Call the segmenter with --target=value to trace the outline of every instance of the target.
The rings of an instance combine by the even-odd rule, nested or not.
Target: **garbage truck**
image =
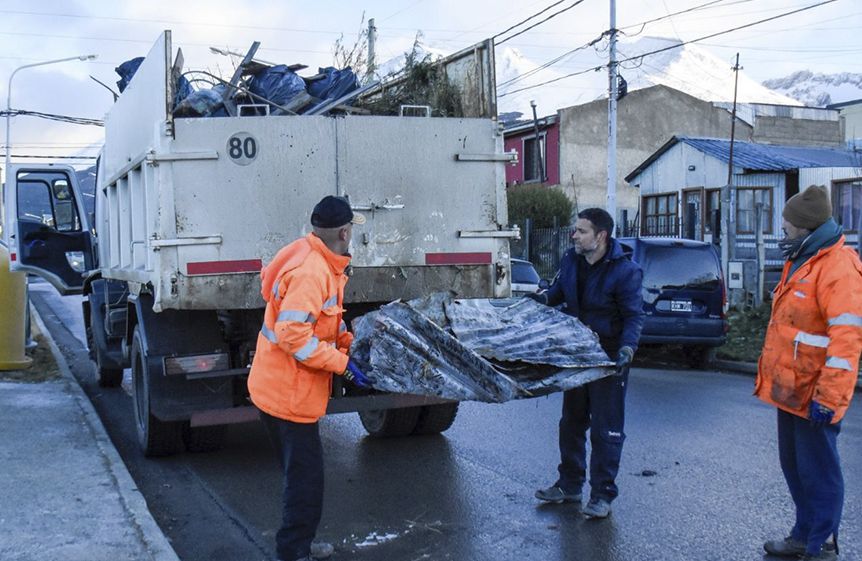
[[[175,117],[173,110],[183,54],[173,49],[170,30],[163,32],[105,118],[105,141],[97,162],[94,212],[88,212],[74,168],[64,165],[13,165],[7,175],[4,236],[13,269],[43,276],[62,294],[83,294],[83,312],[90,352],[101,387],[120,387],[126,368],[130,369],[133,412],[140,448],[149,456],[218,449],[229,424],[258,418],[248,399],[246,381],[263,318],[259,271],[284,245],[310,232],[310,210],[324,195],[343,195],[368,221],[354,232],[352,270],[345,294],[346,322],[391,301],[450,290],[460,298],[497,298],[511,295],[509,239],[519,234],[508,226],[504,166],[516,156],[504,153],[502,133],[495,118],[493,42],[483,42],[444,61],[449,78],[462,94],[466,117],[383,116],[362,114],[273,116],[254,111],[215,118]],[[438,433],[452,425],[459,404],[430,397],[380,393],[359,395],[336,377],[328,413],[358,411],[367,432],[379,436]]]

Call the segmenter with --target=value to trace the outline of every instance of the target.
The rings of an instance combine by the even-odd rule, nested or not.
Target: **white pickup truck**
[[[508,225],[503,165],[512,157],[503,153],[503,138],[494,116],[493,44],[489,41],[452,57],[452,74],[480,87],[485,97],[464,107],[480,107],[475,118],[442,118],[371,116],[245,116],[214,118],[174,118],[172,110],[176,77],[180,70],[168,30],[162,34],[106,118],[105,142],[97,166],[95,214],[86,212],[74,170],[67,166],[12,165],[5,195],[5,236],[14,269],[42,275],[62,293],[83,293],[85,322],[100,385],[120,386],[124,368],[131,368],[134,411],[141,448],[148,456],[177,453],[183,444],[192,451],[218,448],[229,423],[256,419],[244,384],[263,315],[259,271],[283,245],[309,232],[310,210],[326,194],[344,195],[369,220],[354,234],[352,274],[345,297],[348,314],[354,317],[398,298],[408,299],[450,289],[461,298],[510,296],[509,238],[518,235]],[[336,380],[329,412],[359,411],[366,429],[377,436],[444,431],[453,422],[458,404],[415,396],[384,394],[354,396]]]

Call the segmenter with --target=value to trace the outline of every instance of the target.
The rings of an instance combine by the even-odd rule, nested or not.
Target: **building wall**
[[[547,167],[546,172],[547,180],[544,184],[557,186],[560,182],[560,169],[559,165],[560,149],[560,128],[558,123],[553,124],[540,130],[540,135],[544,132],[546,136],[546,163]],[[504,147],[506,152],[514,151],[518,153],[518,163],[506,166],[506,184],[511,185],[524,183],[524,169],[523,146],[524,140],[535,137],[533,129],[505,138]]]
[[[823,168],[801,169],[799,173],[799,182],[800,190],[803,190],[809,186],[814,185],[824,185],[831,190],[831,182],[835,180],[857,178],[862,176],[862,166],[855,168]]]
[[[820,120],[798,119],[757,115],[752,141],[758,142],[776,144],[797,145],[801,143],[813,146],[832,146],[839,147],[844,144],[840,121],[836,120]]]
[[[841,118],[843,119],[844,139],[847,142],[855,141],[856,146],[862,148],[862,100],[858,103],[839,108]]]
[[[617,210],[627,209],[631,217],[637,213],[640,192],[625,182],[624,177],[639,165],[674,135],[730,138],[731,116],[726,110],[666,86],[654,86],[630,93],[618,103],[617,183]],[[587,104],[560,110],[560,165],[561,187],[580,208],[606,205],[607,143],[607,100],[598,100]],[[750,138],[752,127],[738,121],[736,129],[739,138]]]

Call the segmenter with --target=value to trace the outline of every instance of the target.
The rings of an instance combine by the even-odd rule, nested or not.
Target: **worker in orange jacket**
[[[313,541],[321,518],[323,495],[323,461],[318,421],[325,413],[331,392],[333,374],[341,375],[360,387],[369,387],[373,382],[348,355],[353,338],[342,317],[344,289],[348,279],[345,271],[351,259],[349,252],[353,224],[364,224],[363,215],[353,213],[346,199],[327,195],[315,206],[311,216],[313,232],[285,246],[261,272],[263,298],[266,302],[264,321],[259,335],[248,382],[251,400],[257,407],[279,457],[284,472],[283,519],[276,536],[278,561],[324,559],[333,553],[332,544]]]
[[[812,560],[835,560],[838,555],[837,537],[843,502],[844,486],[837,446],[841,423],[854,392],[862,346],[862,265],[854,250],[846,246],[841,227],[831,218],[832,209],[826,187],[811,186],[787,201],[783,212],[785,239],[779,243],[786,261],[781,279],[773,293],[772,312],[758,368],[755,396],[778,408],[778,435],[780,463],[796,509],[795,524],[786,538],[765,542],[764,549],[770,554]]]

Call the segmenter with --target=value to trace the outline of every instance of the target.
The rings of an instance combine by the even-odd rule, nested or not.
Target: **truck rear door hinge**
[[[490,161],[497,161],[506,162],[514,164],[518,162],[518,152],[512,151],[513,152],[484,154],[468,153],[459,153],[455,155],[456,161],[481,162]]]
[[[470,231],[462,230],[458,232],[459,238],[501,238],[520,239],[520,232],[519,228],[511,228],[513,229],[495,230],[488,230]]]

